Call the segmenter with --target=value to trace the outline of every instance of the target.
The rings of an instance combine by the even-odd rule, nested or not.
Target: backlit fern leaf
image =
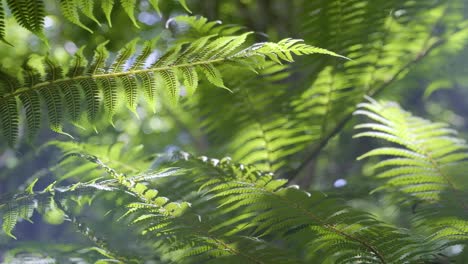
[[[63,74],[63,66],[57,64],[49,58],[45,58],[45,76],[41,76],[40,72],[35,66],[36,58],[24,64],[23,82],[8,75],[2,75],[3,89],[0,99],[0,104],[18,97],[22,97],[23,106],[28,109],[37,109],[37,100],[34,106],[29,107],[28,104],[33,102],[22,95],[27,93],[31,97],[36,92],[43,98],[46,106],[51,127],[56,132],[63,133],[62,129],[65,109],[67,108],[72,121],[76,121],[83,111],[87,112],[88,119],[92,125],[103,113],[107,114],[111,123],[118,104],[118,93],[123,92],[126,98],[128,107],[135,112],[138,96],[140,89],[144,90],[149,103],[154,105],[156,87],[161,87],[163,92],[167,91],[173,103],[178,102],[180,83],[186,83],[188,87],[192,91],[196,89],[198,80],[198,71],[204,74],[207,80],[216,86],[225,88],[222,74],[217,67],[233,64],[243,64],[253,68],[262,68],[270,57],[277,62],[285,61],[292,62],[292,54],[298,55],[316,53],[337,56],[335,53],[306,45],[298,41],[287,39],[276,44],[272,43],[260,43],[246,48],[242,47],[249,33],[240,36],[222,37],[204,37],[191,43],[176,45],[147,67],[146,60],[152,52],[154,41],[147,42],[134,60],[137,41],[132,41],[120,51],[112,63],[108,64],[109,53],[105,47],[107,42],[102,43],[96,48],[92,62],[88,65],[81,48],[75,55],[67,73]],[[12,113],[9,109],[10,114],[3,116],[10,139],[16,139],[17,130],[13,122],[9,122]],[[36,122],[38,116],[29,112],[26,122],[35,122],[29,125],[35,131],[37,127]],[[86,104],[84,109],[78,103],[78,99],[82,93]],[[68,102],[65,107],[64,101]],[[118,85],[120,81],[122,88]]]
[[[391,157],[376,164],[375,168],[379,171],[377,177],[385,180],[385,185],[378,189],[395,187],[401,191],[423,200],[434,201],[439,201],[442,192],[454,192],[457,196],[462,190],[464,174],[460,173],[461,166],[465,166],[468,158],[468,146],[465,141],[455,137],[456,133],[445,124],[432,122],[413,116],[399,107],[395,102],[378,102],[370,99],[370,102],[361,104],[355,114],[369,117],[374,122],[357,125],[356,129],[363,129],[367,131],[356,134],[355,137],[373,137],[397,144],[393,147],[385,147],[374,149],[363,155],[359,159],[376,156],[380,157],[384,156]]]
[[[400,192],[396,195],[397,201],[408,204],[417,200],[413,207],[414,216],[412,218],[415,227],[432,241],[448,241],[445,246],[461,244],[465,244],[468,239],[468,204],[466,188],[467,177],[465,172],[468,165],[468,146],[465,141],[456,137],[456,132],[443,123],[433,123],[427,120],[414,116],[403,110],[395,102],[379,102],[369,99],[368,103],[360,104],[355,114],[369,118],[373,122],[356,125],[356,129],[366,130],[355,135],[355,137],[374,137],[391,143],[395,146],[376,148],[363,155],[359,159],[371,157],[387,157],[374,165],[376,176],[385,182],[374,191],[384,191],[395,190]]]

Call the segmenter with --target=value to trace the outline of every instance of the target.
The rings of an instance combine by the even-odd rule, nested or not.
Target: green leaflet
[[[218,87],[226,89],[231,92],[233,92],[225,86],[223,81],[222,76],[218,69],[213,66],[209,64],[205,64],[207,65],[202,65],[200,66],[203,72],[207,78],[209,82]]]
[[[159,38],[159,37],[152,40],[148,41],[146,41],[143,45],[143,47],[140,53],[135,60],[130,68],[130,70],[136,70],[143,69],[145,62],[154,50],[154,47]]]
[[[25,1],[27,2],[26,6],[28,13],[28,26],[25,27],[30,30],[34,33],[36,34],[44,40],[46,40],[44,35],[42,31],[44,26],[44,18],[45,16],[44,3],[42,0],[39,0],[35,1]]]
[[[5,11],[3,5],[3,1],[0,1],[0,40],[5,43],[9,44],[5,39]]]
[[[136,46],[138,39],[134,39],[134,40],[127,44],[124,48],[119,51],[119,53],[113,63],[110,67],[110,71],[113,72],[122,72],[126,62],[128,61],[130,57],[134,55]],[[146,59],[146,57],[142,59]],[[142,61],[138,62],[141,63],[141,62]]]
[[[22,26],[27,29],[39,36],[45,40],[42,32],[45,14],[44,9],[44,4],[42,0],[33,1],[21,0],[7,0],[7,3],[14,17],[18,22]]]
[[[81,108],[82,96],[79,88],[78,85],[67,85],[63,87],[62,88],[62,92],[63,92],[67,110],[72,122],[76,122],[79,118],[81,113]]]
[[[17,210],[15,210],[9,209],[3,216],[3,223],[2,227],[5,233],[9,236],[15,239],[17,238],[12,234],[12,232],[19,218],[19,214]]]
[[[47,107],[47,110],[49,118],[50,125],[52,130],[58,133],[62,133],[62,122],[63,116],[61,95],[56,90],[58,89],[55,87],[45,87],[39,91],[43,98]]]
[[[84,56],[83,53],[84,46],[83,46],[76,52],[71,63],[71,66],[66,75],[67,77],[71,78],[82,75],[85,71],[88,62]]]
[[[2,126],[3,133],[8,142],[8,143],[12,148],[16,142],[18,135],[18,128],[19,116],[17,107],[17,103],[15,98],[9,98],[8,100],[4,100],[0,101],[0,112],[1,116],[0,119]]]
[[[25,107],[26,115],[26,121],[28,136],[31,141],[37,134],[41,126],[41,112],[40,97],[36,91],[29,91],[20,95],[19,97],[22,103]]]
[[[172,103],[177,103],[177,101],[179,94],[179,87],[176,75],[174,71],[172,70],[163,70],[165,71],[157,72],[157,73],[161,78],[164,84],[164,86],[169,92],[170,98],[172,101]]]
[[[114,4],[114,0],[102,0],[101,3],[101,7],[105,15],[107,21],[110,27],[112,27],[111,18],[111,14]]]
[[[128,108],[133,112],[136,113],[137,102],[138,92],[137,79],[133,76],[123,76],[119,78],[124,88],[125,95],[127,103]]]
[[[80,81],[80,85],[84,91],[85,98],[87,106],[87,113],[88,119],[92,124],[95,120],[96,121],[100,108],[100,93],[97,85],[94,81],[87,79]]]
[[[139,28],[138,22],[137,24],[134,14],[134,10],[136,5],[136,0],[120,0],[122,6],[124,10],[127,14],[130,19],[131,20],[135,27]]]
[[[179,70],[181,71],[183,76],[184,82],[184,84],[187,90],[187,95],[190,96],[194,94],[198,85],[198,76],[197,72],[194,67],[181,67]]]
[[[46,80],[51,81],[55,81],[55,80],[63,78],[63,69],[52,60],[48,57],[47,56],[44,60],[46,65]]]
[[[88,73],[92,75],[102,73],[106,72],[105,71],[104,66],[105,68],[106,61],[109,55],[109,53],[105,47],[105,45],[110,41],[107,41],[102,43],[96,48],[94,56],[92,61],[88,69]]]
[[[85,16],[89,18],[95,22],[99,25],[100,25],[100,23],[94,15],[93,10],[94,12],[94,2],[92,1],[78,1],[78,4],[81,11]]]
[[[60,0],[60,8],[65,18],[66,18],[71,22],[90,32],[90,34],[94,32],[89,28],[84,25],[80,20],[78,10],[78,5],[76,0]]]
[[[144,95],[149,105],[153,111],[154,113],[156,110],[156,100],[155,102],[156,96],[156,91],[157,93],[156,87],[156,83],[154,79],[154,77],[152,73],[144,73],[144,74],[137,75],[139,79],[144,91]]]
[[[114,77],[111,77],[107,78],[99,79],[99,82],[100,88],[103,92],[103,96],[104,106],[107,113],[108,119],[112,124],[113,122],[113,115],[115,114],[116,110],[118,96],[117,87],[117,83]]]

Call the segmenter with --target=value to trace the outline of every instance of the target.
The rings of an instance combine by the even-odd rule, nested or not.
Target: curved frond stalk
[[[249,33],[238,36],[220,37],[219,38],[205,37],[186,45],[176,45],[147,68],[144,63],[151,52],[152,42],[146,45],[133,63],[136,41],[132,42],[122,49],[116,59],[108,66],[107,60],[108,52],[105,47],[106,41],[96,48],[94,58],[88,66],[81,50],[75,54],[75,58],[66,74],[62,74],[63,66],[56,65],[50,59],[45,59],[46,67],[46,76],[42,76],[35,70],[26,64],[24,73],[25,81],[17,80],[8,76],[1,78],[6,83],[14,83],[8,89],[0,94],[0,105],[11,105],[2,109],[2,117],[6,133],[11,142],[17,138],[16,121],[19,115],[13,111],[12,104],[16,102],[16,98],[24,98],[20,101],[26,109],[35,109],[37,101],[25,99],[26,95],[39,94],[45,101],[51,127],[54,131],[61,133],[64,116],[64,98],[71,103],[67,108],[74,122],[81,113],[86,110],[89,122],[94,123],[102,113],[106,113],[111,121],[116,108],[119,89],[117,80],[121,82],[128,106],[134,112],[136,108],[138,95],[142,88],[150,102],[154,101],[155,86],[162,88],[162,93],[167,91],[174,104],[178,101],[179,93],[179,82],[187,83],[191,90],[196,90],[199,73],[204,75],[209,82],[218,87],[225,88],[223,77],[218,69],[219,65],[244,64],[254,69],[263,67],[269,58],[280,64],[281,61],[292,62],[292,54],[301,55],[317,53],[335,56],[340,56],[329,51],[304,44],[299,41],[289,39],[275,43],[260,43],[242,49]],[[82,93],[86,102],[86,108],[82,109],[70,96]],[[36,131],[37,126],[34,121],[39,118],[30,112],[25,122]]]
[[[403,110],[395,102],[379,102],[369,99],[369,103],[361,103],[355,114],[369,118],[373,122],[360,124],[355,128],[366,130],[355,135],[354,137],[374,137],[396,144],[396,146],[379,148],[372,150],[357,159],[362,159],[370,157],[390,157],[374,165],[379,172],[376,177],[386,180],[384,185],[376,190],[394,187],[419,199],[430,201],[439,201],[443,193],[450,192],[462,200],[458,200],[464,209],[468,210],[467,200],[462,197],[464,182],[468,180],[462,171],[467,168],[468,152],[468,146],[465,141],[456,137],[456,132],[443,123],[433,123],[421,118],[415,117]]]

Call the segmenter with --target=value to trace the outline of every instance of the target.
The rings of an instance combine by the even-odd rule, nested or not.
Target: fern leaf
[[[149,41],[145,41],[142,50],[138,56],[135,60],[133,64],[130,68],[130,70],[138,70],[143,68],[146,60],[150,56],[154,49],[155,43],[157,42],[158,38],[156,38],[154,39]]]
[[[1,1],[0,4],[0,41],[5,42],[3,43],[9,44],[5,39],[5,10],[3,6],[3,1]]]
[[[170,98],[175,104],[177,101],[177,99],[179,95],[179,88],[177,78],[175,72],[172,70],[165,70],[158,73],[164,83],[164,87],[169,91]]]
[[[85,16],[89,18],[95,22],[99,25],[100,25],[100,23],[94,15],[93,10],[94,12],[94,2],[92,1],[78,1],[78,4],[81,11]]]
[[[120,0],[122,6],[124,10],[134,25],[135,27],[139,28],[138,22],[137,24],[134,14],[134,10],[136,5],[136,0]]]
[[[75,54],[72,61],[71,66],[67,73],[67,77],[71,78],[82,75],[85,71],[88,62],[87,61],[83,54],[83,52],[84,46],[79,49],[78,50]]]
[[[45,61],[46,67],[46,80],[49,81],[55,81],[55,80],[63,78],[63,71],[61,67],[57,65],[57,63],[52,60],[48,57],[46,57],[44,61]]]
[[[136,113],[137,102],[138,92],[138,88],[136,80],[137,79],[133,76],[123,76],[119,78],[121,81],[123,85],[127,102],[128,107],[132,112]]]
[[[30,91],[22,94],[19,97],[26,111],[26,123],[28,130],[29,140],[33,141],[32,140],[37,134],[41,126],[41,109],[40,98],[36,91]]]
[[[16,142],[18,135],[18,114],[17,103],[15,98],[8,98],[10,99],[0,101],[0,110],[2,127],[3,133],[8,142],[9,146],[13,146]]]
[[[104,66],[105,68],[106,61],[109,55],[109,53],[105,47],[105,45],[110,41],[106,41],[100,44],[99,44],[95,51],[95,53],[92,61],[88,68],[88,73],[92,75],[104,73],[105,71]]]
[[[93,31],[89,28],[84,25],[80,20],[78,10],[78,5],[76,0],[60,0],[60,8],[65,18],[66,18],[71,22],[86,30],[91,33],[93,33]]]
[[[39,91],[43,98],[47,107],[49,118],[49,122],[52,130],[58,133],[63,133],[62,129],[63,109],[61,95],[56,91],[49,87],[45,87]]]
[[[102,0],[101,3],[101,7],[105,15],[107,21],[110,27],[112,27],[111,18],[111,14],[114,4],[114,0]]]
[[[42,39],[45,40],[42,29],[43,29],[44,19],[45,15],[44,10],[44,4],[42,0],[35,1],[15,0],[7,0],[7,3],[14,17],[19,24],[37,35]]]
[[[149,105],[153,111],[154,113],[156,110],[155,106],[156,102],[155,103],[156,95],[156,83],[154,79],[154,77],[152,73],[146,73],[138,75],[138,77],[144,90],[144,94],[146,99],[147,100]]]
[[[61,88],[64,96],[65,101],[68,114],[71,119],[71,121],[75,122],[79,119],[81,112],[81,108],[82,96],[80,92],[80,90],[77,85],[67,85]]]
[[[229,91],[232,91],[225,86],[223,81],[222,76],[218,69],[217,69],[213,66],[208,64],[206,65],[202,65],[200,66],[203,72],[207,78],[209,82],[218,87],[226,89]]]
[[[87,115],[90,122],[94,122],[97,118],[99,112],[100,106],[100,93],[97,85],[94,81],[88,80],[83,80],[79,82],[81,86],[84,91],[85,98],[87,106]]]
[[[40,37],[45,38],[42,31],[44,26],[44,22],[45,12],[44,2],[42,0],[39,0],[35,1],[26,1],[27,3],[28,17],[28,21],[29,29],[34,33],[40,35]]]
[[[453,130],[449,129],[447,125],[439,123],[432,123],[426,120],[413,116],[399,107],[395,102],[378,102],[371,99],[369,103],[359,104],[360,109],[354,113],[370,118],[373,122],[359,125],[355,128],[369,130],[355,135],[355,137],[374,137],[398,144],[398,147],[381,147],[370,151],[363,155],[359,159],[376,156],[378,157],[385,156],[393,158],[379,162],[376,166],[379,170],[377,177],[385,179],[386,184],[378,189],[385,189],[382,187],[395,187],[401,191],[423,200],[432,201],[439,201],[442,192],[450,191],[456,193],[461,192],[460,186],[457,184],[462,176],[454,173],[460,164],[468,159],[468,146],[465,141],[456,138]]]
[[[116,108],[118,99],[117,86],[118,88],[117,82],[114,77],[107,77],[109,78],[104,78],[99,80],[99,83],[103,92],[103,100],[107,115],[110,122],[113,123],[113,117],[116,111]]]
[[[19,219],[19,215],[18,211],[14,209],[9,209],[3,216],[3,223],[2,227],[5,233],[9,236],[15,239],[17,238],[12,234],[12,232],[17,223]]]
[[[181,67],[180,70],[182,73],[184,81],[184,84],[187,90],[187,94],[190,96],[194,94],[198,86],[198,75],[196,71],[193,67]]]
[[[135,48],[138,41],[138,39],[134,39],[134,40],[128,43],[124,48],[119,51],[119,53],[114,61],[110,67],[110,71],[113,72],[122,72],[124,67],[128,60],[135,52]]]

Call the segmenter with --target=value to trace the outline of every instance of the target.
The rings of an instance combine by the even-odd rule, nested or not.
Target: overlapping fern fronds
[[[407,73],[410,67],[420,61],[431,51],[449,39],[452,33],[460,30],[453,22],[462,19],[456,16],[447,20],[444,10],[455,3],[447,1],[429,2],[383,1],[335,1],[306,1],[298,12],[304,22],[299,34],[308,42],[338,50],[352,60],[344,60],[328,57],[322,57],[316,60],[301,60],[296,70],[265,71],[266,76],[263,83],[253,78],[225,80],[234,84],[230,88],[243,91],[232,96],[218,96],[217,103],[209,104],[200,99],[206,127],[229,145],[236,148],[227,150],[238,162],[255,162],[263,168],[282,172],[292,178],[297,176],[308,162],[313,162],[320,151],[334,135],[338,133],[350,118],[356,104],[360,102],[365,94],[374,94],[380,92]],[[217,125],[218,121],[211,122],[208,113],[215,115],[218,109],[231,102],[235,100],[236,107],[240,113],[235,115],[223,115],[223,121],[241,124],[238,130],[229,130]],[[190,25],[203,30],[193,30],[201,34],[214,28],[214,22],[199,22],[196,26],[191,20]],[[445,31],[441,35],[432,29],[441,24],[445,25]],[[234,143],[229,141],[233,134],[239,135]],[[206,99],[214,94],[205,93]],[[411,43],[411,45],[401,45],[401,43]]]
[[[154,41],[147,41],[136,56],[137,41],[133,41],[126,45],[112,61],[110,65],[105,64],[109,55],[104,42],[96,48],[93,60],[88,64],[80,48],[66,74],[63,66],[57,64],[50,58],[43,58],[46,73],[43,77],[33,65],[25,64],[22,80],[5,72],[0,72],[0,109],[3,132],[11,146],[18,137],[19,101],[26,110],[26,123],[30,136],[34,136],[40,127],[41,113],[41,97],[46,106],[51,129],[62,134],[62,125],[65,118],[77,122],[82,113],[86,110],[88,121],[94,123],[103,112],[111,122],[118,105],[119,90],[123,90],[128,108],[135,112],[139,93],[143,93],[151,106],[155,104],[156,93],[167,93],[174,104],[178,100],[181,81],[188,90],[193,92],[198,87],[199,73],[203,74],[209,82],[218,87],[225,88],[223,77],[218,69],[218,65],[233,63],[244,65],[254,69],[263,67],[267,60],[272,60],[278,63],[294,61],[292,55],[301,55],[317,53],[340,56],[327,50],[306,45],[297,40],[286,39],[276,43],[260,43],[245,47],[245,43],[249,33],[236,36],[225,36],[216,38],[212,36],[203,37],[189,44],[175,46],[154,62],[149,62],[148,58],[154,51]],[[82,101],[87,102],[83,108]],[[68,116],[64,116],[65,108]]]
[[[154,249],[154,256],[140,256],[171,261],[193,263],[210,261],[216,263],[308,263],[312,262],[331,263],[403,263],[432,258],[439,246],[424,239],[413,237],[410,233],[380,222],[368,214],[344,206],[342,202],[331,199],[319,192],[309,193],[292,186],[287,186],[287,181],[274,179],[272,173],[261,171],[250,165],[232,163],[230,158],[216,159],[197,157],[182,152],[176,155],[176,163],[168,167],[133,176],[124,175],[110,167],[94,156],[81,154],[82,158],[100,166],[108,173],[109,178],[65,187],[51,186],[39,192],[30,191],[19,198],[41,204],[39,197],[48,197],[66,211],[66,199],[79,193],[124,191],[132,197],[133,202],[129,203],[125,218],[130,217],[133,229],[149,240]],[[1,210],[8,215],[16,212],[18,207],[6,207],[15,200],[2,204]],[[4,228],[11,233],[17,218],[12,218]]]
[[[466,184],[468,180],[466,173],[468,166],[468,146],[465,140],[458,138],[455,130],[449,128],[448,124],[440,123],[434,123],[424,119],[416,117],[401,109],[399,105],[393,102],[378,102],[369,98],[369,102],[360,104],[355,114],[364,116],[372,121],[357,125],[355,129],[366,130],[355,135],[355,137],[371,137],[380,139],[394,144],[393,146],[376,148],[359,157],[359,159],[376,157],[384,159],[374,165],[376,172],[376,177],[384,181],[375,191],[397,191],[399,202],[408,203],[414,203],[413,210],[416,214],[414,218],[416,226],[435,239],[445,239],[454,244],[468,242],[468,189]]]
[[[461,10],[447,14],[446,9],[458,5],[458,1],[425,1],[373,0],[363,1],[351,0],[345,1],[334,0],[330,1],[306,1],[304,7],[298,11],[302,16],[303,26],[300,34],[306,41],[329,48],[350,58],[350,62],[324,58],[313,61],[304,61],[304,66],[298,69],[308,78],[290,93],[296,123],[305,124],[303,134],[312,133],[316,135],[291,160],[304,160],[300,166],[291,173],[291,177],[295,177],[308,163],[313,162],[327,142],[342,129],[365,94],[372,95],[380,93],[387,87],[404,76],[412,66],[419,62],[434,49],[444,44],[454,34],[460,30],[459,25],[463,24],[462,16],[457,15]],[[444,31],[433,30],[444,24]]]
[[[95,11],[100,10],[104,14],[108,24],[111,26],[111,14],[114,7],[118,2],[135,26],[139,27],[135,17],[136,8],[139,1],[133,0],[122,0],[118,1],[110,0],[105,0],[97,2],[86,0],[56,0],[60,6],[63,16],[73,23],[91,32],[93,31],[81,22],[80,16],[85,16],[98,24],[102,23],[96,18]],[[32,1],[26,0],[8,0],[6,3],[16,21],[23,27],[37,35],[45,41],[45,37],[43,32],[44,24],[44,19],[46,15],[45,8],[45,4],[44,0],[36,0]],[[5,39],[5,8],[0,1],[0,41],[8,43]],[[159,4],[160,0],[150,0],[149,3],[160,14]],[[185,0],[177,0],[188,12],[190,12]]]

